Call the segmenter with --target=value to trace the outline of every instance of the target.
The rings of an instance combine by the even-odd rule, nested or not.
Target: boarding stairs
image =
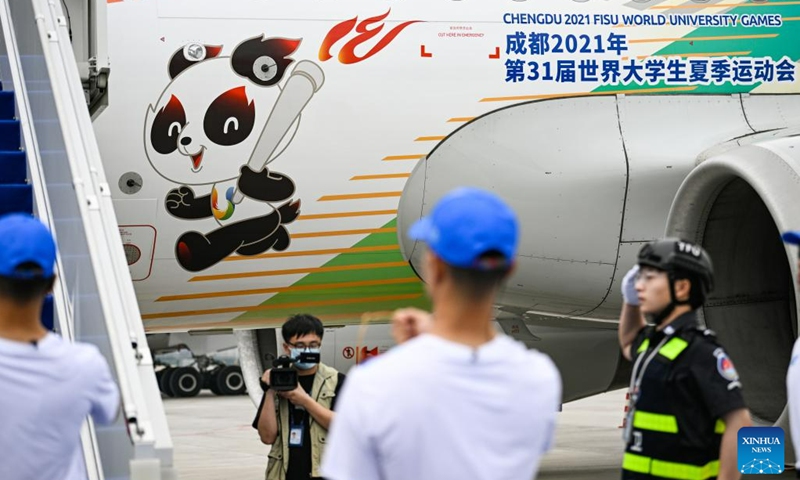
[[[0,0],[0,214],[19,212],[34,214],[49,226],[57,241],[59,252],[56,285],[45,306],[42,320],[47,327],[67,339],[92,343],[98,347],[110,365],[121,394],[120,416],[111,426],[96,426],[87,418],[81,437],[88,479],[171,480],[177,478],[173,468],[172,445],[147,343],[93,129],[61,2],[57,0]],[[104,8],[106,0],[86,0],[92,9]]]
[[[27,181],[27,160],[24,151],[21,147],[21,138],[20,123],[16,114],[16,105],[13,91],[6,90],[0,81],[0,215],[17,212],[33,214],[33,200],[32,187]],[[43,311],[42,323],[50,330],[54,330],[53,303],[53,295],[48,295]]]

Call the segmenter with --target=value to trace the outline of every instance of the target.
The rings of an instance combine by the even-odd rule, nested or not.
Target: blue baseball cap
[[[429,216],[421,218],[410,227],[408,234],[411,239],[424,241],[435,254],[448,264],[457,267],[470,269],[487,270],[510,267],[515,258],[518,241],[518,222],[515,212],[497,195],[481,189],[462,187],[449,192],[437,202]],[[480,256],[491,251],[495,251],[501,254],[504,261],[487,263],[481,262]]]
[[[787,231],[782,234],[782,238],[784,242],[789,244],[800,245],[800,231]]]
[[[42,222],[29,215],[23,214],[11,214],[0,217],[0,276],[16,279],[53,278],[56,258],[56,245],[50,232]],[[19,267],[27,263],[32,263],[41,268],[41,273],[35,274],[17,271]]]

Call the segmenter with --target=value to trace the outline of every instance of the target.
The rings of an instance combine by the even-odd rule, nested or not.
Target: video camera
[[[320,353],[305,352],[301,352],[298,359],[293,359],[285,355],[279,357],[273,361],[273,367],[270,373],[270,388],[276,391],[291,391],[297,388],[298,384],[298,377],[297,370],[291,366],[295,363],[320,363]]]

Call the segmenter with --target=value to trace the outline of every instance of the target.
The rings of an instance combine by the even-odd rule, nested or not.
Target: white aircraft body
[[[275,330],[291,313],[312,312],[325,322],[327,360],[344,367],[390,347],[385,319],[398,306],[430,307],[418,276],[422,248],[404,237],[405,230],[451,188],[468,184],[496,191],[515,208],[523,222],[519,266],[497,304],[497,323],[505,332],[553,356],[563,374],[565,402],[625,384],[628,365],[620,360],[615,331],[620,304],[619,284],[643,243],[668,234],[703,243],[716,263],[717,287],[704,316],[736,361],[750,406],[757,417],[775,422],[784,410],[783,378],[798,325],[793,255],[780,241],[778,231],[800,225],[797,132],[800,119],[796,60],[800,57],[800,8],[793,2],[591,1],[353,0],[117,0],[109,3],[109,105],[94,122],[147,332],[238,331],[245,378],[251,386],[276,349]]]

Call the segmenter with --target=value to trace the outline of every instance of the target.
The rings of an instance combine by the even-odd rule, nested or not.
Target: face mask
[[[295,348],[291,348],[290,351],[291,358],[297,360],[300,356],[300,354],[304,351],[311,353],[320,353],[320,348],[302,350]],[[316,363],[311,363],[295,362],[294,364],[298,369],[303,370],[307,370],[312,368],[318,364]]]

